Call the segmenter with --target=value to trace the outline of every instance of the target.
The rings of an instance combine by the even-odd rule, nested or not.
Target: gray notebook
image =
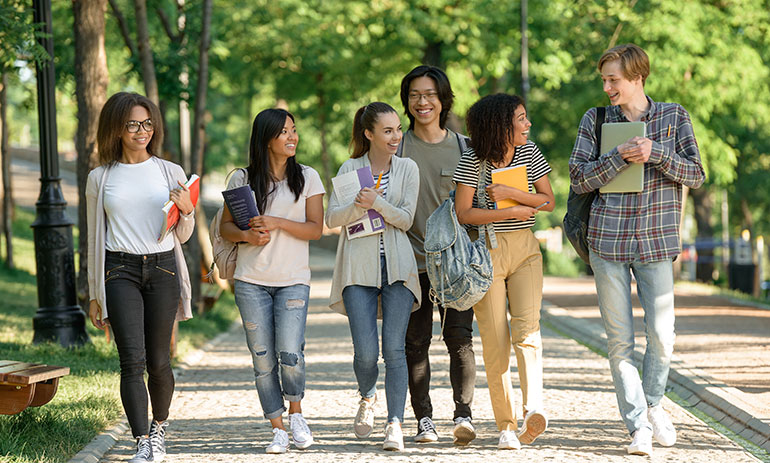
[[[635,136],[645,137],[646,123],[639,121],[635,122],[604,123],[602,126],[601,143],[601,153],[604,154]],[[644,171],[644,164],[632,163],[630,166],[621,172],[612,180],[607,184],[600,188],[600,193],[618,193],[639,192],[643,191]]]

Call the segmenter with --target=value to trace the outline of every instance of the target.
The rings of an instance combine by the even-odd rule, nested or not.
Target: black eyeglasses
[[[131,120],[126,123],[126,128],[127,132],[131,133],[135,133],[139,132],[140,127],[144,129],[144,131],[148,132],[152,132],[154,129],[153,124],[151,119],[147,119],[141,122],[139,121]]]

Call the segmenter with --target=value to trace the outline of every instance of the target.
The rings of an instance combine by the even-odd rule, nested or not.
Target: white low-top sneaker
[[[374,422],[374,408],[376,401],[376,395],[375,397],[368,401],[362,398],[359,403],[359,407],[354,422],[354,433],[357,438],[365,438],[372,434]]]
[[[647,412],[647,416],[652,426],[653,436],[658,443],[665,447],[673,446],[676,442],[677,434],[672,422],[668,414],[659,403],[657,406],[648,408]]]
[[[306,449],[312,445],[314,441],[312,433],[306,421],[301,413],[288,414],[290,426],[292,434],[292,439],[296,448],[301,449]]]
[[[288,449],[289,445],[289,438],[288,434],[285,430],[278,428],[273,428],[273,432],[274,436],[272,442],[266,448],[266,453],[271,454],[279,454],[286,453]]]
[[[526,412],[522,427],[518,433],[518,437],[521,443],[526,444],[531,444],[547,429],[548,421],[544,413],[536,410]]]
[[[388,423],[385,429],[385,439],[383,443],[383,450],[392,451],[404,451],[404,446],[403,435],[400,421],[399,422]]]
[[[644,427],[637,430],[633,433],[633,438],[632,442],[627,449],[628,454],[650,456],[652,455],[652,430],[648,428]]]
[[[522,447],[518,439],[515,431],[511,430],[503,430],[500,434],[498,445],[498,449],[507,450],[518,450]]]

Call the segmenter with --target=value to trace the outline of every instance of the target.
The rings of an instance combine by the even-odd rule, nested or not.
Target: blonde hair
[[[630,43],[616,46],[604,52],[597,63],[597,69],[601,72],[603,65],[610,61],[620,60],[621,69],[624,77],[629,80],[634,80],[641,76],[643,87],[650,72],[649,58],[645,51],[640,47],[634,44]]]

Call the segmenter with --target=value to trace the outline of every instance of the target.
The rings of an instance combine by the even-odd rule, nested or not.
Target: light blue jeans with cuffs
[[[256,388],[265,418],[272,419],[281,416],[286,410],[284,401],[297,402],[304,398],[305,384],[305,363],[304,356],[306,319],[308,310],[309,285],[300,284],[284,287],[269,287],[235,280],[234,285],[235,301],[240,311],[248,346],[251,353],[255,374]]]
[[[599,305],[608,340],[608,353],[613,381],[622,418],[630,434],[644,427],[652,429],[647,417],[647,408],[658,405],[664,394],[675,340],[675,324],[673,278],[673,266],[670,260],[646,263],[636,260],[630,263],[614,262],[603,259],[591,249],[590,263],[594,273]],[[637,281],[637,291],[644,313],[644,327],[647,345],[643,360],[643,370],[641,379],[634,361],[634,329],[631,296],[631,271]]]

